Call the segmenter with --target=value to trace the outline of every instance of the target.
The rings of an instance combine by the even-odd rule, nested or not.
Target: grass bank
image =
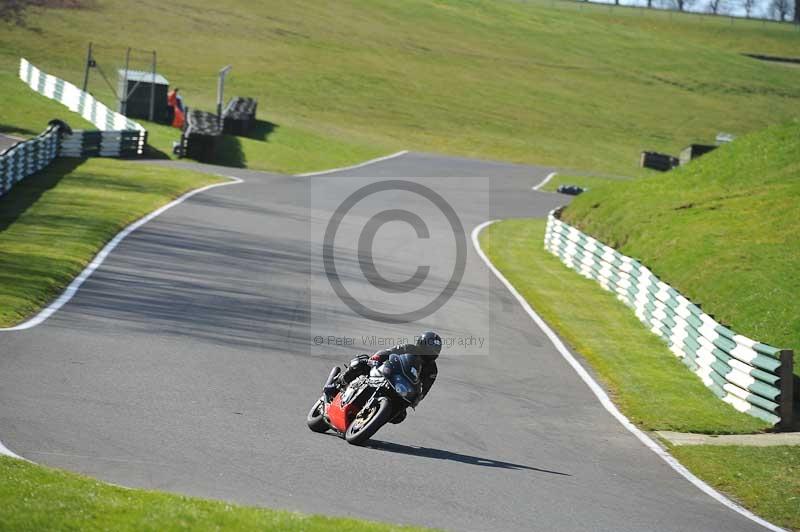
[[[566,267],[543,248],[545,220],[519,219],[502,221],[488,227],[481,235],[481,244],[491,261],[562,338],[593,367],[602,382],[622,411],[636,424],[648,430],[673,430],[681,432],[720,433],[746,433],[764,430],[767,424],[751,416],[740,413],[721,401],[671,353],[664,343],[644,327],[627,307],[593,281],[584,278]]]
[[[587,361],[624,414],[645,430],[656,430],[668,426],[683,432],[721,433],[743,433],[762,430],[768,426],[758,419],[738,412],[715,397],[666,347],[657,337],[644,328],[627,307],[593,281],[584,278],[564,266],[559,259],[543,249],[544,220],[504,220],[490,226],[481,234],[481,245],[491,260],[535,309],[573,349]],[[670,452],[700,478],[767,520],[792,529],[800,529],[800,447],[686,446],[670,446]]]
[[[653,272],[737,332],[773,346],[795,349],[795,373],[800,374],[800,315],[797,311],[797,296],[800,292],[800,231],[800,122],[794,121],[745,136],[682,168],[663,174],[609,186],[600,184],[577,198],[564,212],[565,221],[647,265]]]
[[[228,166],[255,168],[290,174],[339,167],[373,158],[389,152],[379,144],[365,146],[297,128],[282,126],[259,120],[249,137],[223,136],[217,163]],[[44,130],[51,119],[59,118],[65,121],[74,129],[96,130],[96,127],[62,105],[37,94],[18,79],[16,71],[0,70],[0,91],[5,101],[0,112],[0,132],[30,137],[34,136]],[[138,119],[148,129],[148,140],[151,150],[148,155],[161,158],[172,157],[172,143],[178,140],[181,131],[171,127]],[[106,102],[111,103],[112,99],[106,98]],[[46,65],[38,65],[46,70]]]
[[[142,490],[132,490],[108,485],[88,477],[31,464],[23,461],[0,456],[0,477],[4,478],[0,486],[0,530],[28,531],[49,530],[119,531],[164,530],[259,530],[307,532],[322,532],[346,530],[361,532],[420,531],[424,529],[388,525],[352,519],[336,518],[239,506],[222,502]]]
[[[87,41],[94,41],[97,60],[114,83],[126,46],[158,50],[159,71],[181,88],[189,106],[215,110],[216,72],[227,63],[233,65],[225,93],[259,98],[260,133],[233,146],[234,162],[265,170],[308,171],[350,163],[406,148],[520,162],[527,162],[635,176],[641,149],[675,152],[690,142],[710,140],[720,130],[741,135],[800,112],[800,72],[741,56],[740,51],[792,56],[800,45],[800,33],[785,25],[711,19],[700,25],[698,16],[616,9],[557,2],[494,0],[425,0],[319,3],[231,0],[222,4],[208,0],[172,3],[156,1],[94,0],[87,9],[31,10],[27,29],[0,25],[0,74],[15,76],[19,56],[25,56],[47,71],[80,83]],[[42,130],[41,120],[2,106],[0,123],[33,131]],[[178,132],[153,125],[151,141],[166,153]],[[111,92],[95,71],[89,88],[112,106]],[[146,70],[150,57],[136,52],[131,66]]]
[[[780,526],[800,531],[800,446],[756,447],[730,446],[702,446],[674,446],[669,451],[693,472],[717,489],[728,494],[759,515]]]
[[[50,166],[20,183],[0,199],[0,327],[7,327],[23,321],[46,305],[62,291],[110,239],[126,226],[185,192],[220,180],[220,178],[192,172],[106,159],[59,159]]]

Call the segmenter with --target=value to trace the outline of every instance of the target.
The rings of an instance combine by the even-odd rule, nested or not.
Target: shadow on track
[[[518,470],[528,470],[564,476],[573,476],[566,473],[513,463],[495,460],[457,453],[445,450],[423,447],[411,446],[375,440],[371,440],[367,445],[367,447],[378,450],[421,457],[445,460],[449,460],[462,463],[495,468]]]

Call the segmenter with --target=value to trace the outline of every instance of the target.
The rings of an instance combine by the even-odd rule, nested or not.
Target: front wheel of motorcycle
[[[329,427],[323,416],[324,402],[321,397],[314,405],[307,416],[307,424],[310,429],[315,432],[322,433],[327,431]]]
[[[362,411],[348,427],[345,436],[347,442],[354,445],[363,445],[390,419],[392,412],[391,404],[388,397],[378,397],[368,412]]]

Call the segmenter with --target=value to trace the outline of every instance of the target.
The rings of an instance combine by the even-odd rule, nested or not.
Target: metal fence
[[[586,277],[594,280],[635,311],[636,316],[655,334],[662,338],[673,352],[721,399],[740,411],[753,415],[782,428],[790,428],[793,418],[793,353],[760,343],[738,334],[719,323],[670,286],[660,280],[639,262],[616,251],[558,219],[558,211],[553,211],[548,217],[544,243],[546,249],[560,258],[564,264]]]
[[[49,165],[58,154],[60,137],[65,125],[59,121],[53,121],[45,131],[33,139],[20,142],[0,153],[0,196],[5,195],[18,182]]]

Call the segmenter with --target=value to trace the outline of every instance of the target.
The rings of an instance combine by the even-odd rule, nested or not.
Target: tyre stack
[[[718,147],[713,145],[692,144],[682,150],[679,157],[681,166],[687,164],[693,160],[699,158],[699,157],[716,149]]]
[[[587,189],[577,185],[573,185],[563,184],[558,186],[557,192],[563,194],[577,196],[584,192]]]
[[[641,153],[641,167],[648,168],[660,171],[667,171],[678,166],[680,163],[679,159],[671,155],[646,151]]]
[[[181,138],[181,155],[203,162],[210,162],[215,160],[222,132],[219,122],[218,116],[204,111],[189,109],[187,112],[185,126]]]
[[[247,136],[254,124],[255,120],[257,105],[257,100],[249,97],[236,97],[230,100],[223,113],[224,133],[240,136]]]

